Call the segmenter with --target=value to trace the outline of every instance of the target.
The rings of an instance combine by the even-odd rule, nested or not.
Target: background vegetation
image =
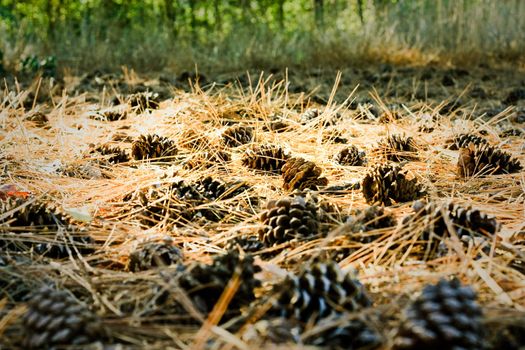
[[[56,57],[60,67],[68,67],[73,70],[98,69],[115,69],[122,65],[132,66],[140,71],[199,66],[223,70],[305,65],[312,66],[340,66],[352,61],[435,61],[461,63],[477,60],[506,61],[520,59],[525,51],[525,0],[227,0],[0,0],[0,50],[3,54],[4,65],[17,69],[21,59],[32,54]]]

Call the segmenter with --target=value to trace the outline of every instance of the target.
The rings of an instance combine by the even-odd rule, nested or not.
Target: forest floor
[[[142,77],[129,70],[109,75],[99,72],[58,81],[48,78],[5,81],[0,98],[0,349],[26,348],[27,344],[50,344],[54,329],[28,322],[28,313],[40,313],[37,290],[44,285],[66,292],[97,315],[97,319],[102,331],[86,334],[107,349],[226,349],[283,348],[304,348],[318,344],[337,347],[337,337],[325,335],[330,327],[342,327],[357,316],[377,338],[381,348],[393,348],[405,310],[427,284],[455,277],[475,291],[483,312],[483,324],[489,331],[482,341],[495,349],[520,340],[510,335],[525,324],[525,172],[462,176],[458,173],[460,150],[453,146],[455,136],[467,133],[477,136],[525,165],[525,72],[484,68],[452,69],[383,66],[348,69],[340,74],[325,71],[222,74],[197,77],[191,73]],[[309,286],[308,273],[318,283],[345,284],[329,273],[323,279],[315,274],[321,261],[337,261],[339,268],[361,282],[373,304],[338,311],[336,323],[313,322],[324,307],[337,309],[319,285]],[[263,224],[267,203],[289,196],[304,214],[311,209],[316,228],[305,231],[296,230],[283,238]],[[378,188],[362,182],[379,164],[398,164],[422,191],[407,201],[394,192],[396,184],[380,178]],[[312,162],[310,170],[283,177],[280,166],[287,160],[285,154]],[[442,206],[442,210],[417,221],[415,199]],[[352,144],[357,147],[353,165],[340,164],[339,152]],[[460,217],[448,203],[495,217],[496,223],[481,216]],[[363,193],[379,194],[383,183],[393,196],[377,204]],[[259,145],[271,145],[275,159],[256,158]],[[305,325],[290,317],[298,310],[315,315]],[[433,234],[429,234],[429,221],[445,217]],[[317,189],[292,191],[295,186],[318,184]],[[303,277],[297,285],[284,278],[292,274]],[[346,289],[336,287],[346,297],[356,297]],[[250,167],[276,165],[264,172]],[[152,134],[162,136],[148,141],[139,137]],[[292,292],[290,301],[278,296]],[[44,325],[51,319],[38,314]],[[62,312],[52,311],[54,319]]]

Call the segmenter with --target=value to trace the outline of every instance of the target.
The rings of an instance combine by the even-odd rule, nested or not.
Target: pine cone
[[[516,137],[520,137],[524,134],[524,130],[519,128],[509,128],[504,130],[499,134],[500,139],[501,138]]]
[[[132,252],[130,256],[129,269],[134,272],[141,271],[164,266],[174,265],[181,262],[183,258],[183,255],[180,249],[168,242],[161,243],[155,242],[151,242],[143,245],[133,252]]]
[[[218,180],[213,179],[210,175],[197,183],[197,190],[203,197],[208,199],[212,201],[219,199],[224,194],[225,194],[228,189],[227,185],[223,182]]]
[[[261,146],[256,146],[247,150],[242,160],[242,164],[247,167],[253,169],[281,174],[281,169],[289,157],[288,153],[284,151],[281,147],[270,145],[263,145]]]
[[[304,323],[311,321],[314,316],[316,321],[323,318],[336,315],[344,311],[357,311],[372,304],[363,287],[359,281],[351,278],[350,274],[344,274],[336,263],[332,261],[322,262],[318,261],[303,268],[299,274],[287,276],[284,281],[274,287],[275,297],[270,314],[281,317],[294,319]]]
[[[134,202],[137,215],[143,224],[149,226],[154,226],[167,219],[169,223],[181,224],[194,220],[206,219],[217,222],[224,218],[230,209],[225,208],[221,205],[211,205],[211,202],[229,199],[235,197],[248,189],[248,186],[241,182],[234,182],[226,183],[216,180],[211,177],[207,177],[202,180],[189,184],[182,180],[178,180],[166,186],[160,185],[148,187],[127,195],[123,200]]]
[[[259,237],[261,241],[268,245],[272,245],[288,241],[294,239],[311,236],[317,234],[318,226],[318,221],[316,205],[310,201],[306,201],[302,196],[297,196],[293,198],[286,197],[276,201],[270,201],[267,205],[267,209],[261,215],[261,220],[265,227],[259,231]]]
[[[349,166],[361,166],[365,164],[365,153],[359,151],[357,147],[353,145],[343,148],[335,157],[335,161],[342,165]]]
[[[137,160],[164,158],[158,160],[170,161],[178,152],[175,142],[169,138],[155,134],[151,134],[149,135],[142,135],[132,143],[132,154],[134,159]]]
[[[283,188],[287,191],[295,190],[314,189],[314,190],[327,185],[329,181],[324,177],[320,177],[323,170],[314,163],[315,162],[308,161],[302,158],[291,158],[286,162],[282,168],[283,182]]]
[[[457,150],[463,148],[467,148],[471,144],[477,145],[481,145],[488,144],[488,142],[485,138],[472,134],[469,133],[465,134],[460,134],[456,136],[451,140],[451,145],[450,143],[449,149],[453,150]]]
[[[248,187],[245,183],[241,182],[234,182],[226,183],[222,181],[214,179],[210,176],[209,176],[199,181],[194,184],[196,191],[204,198],[211,201],[219,200],[223,200],[232,198],[240,194],[248,189]]]
[[[371,204],[378,203],[385,205],[392,205],[393,201],[398,203],[410,201],[421,197],[425,194],[415,178],[408,181],[405,173],[400,166],[387,164],[373,166],[365,176],[362,182],[362,188],[363,194],[367,202]]]
[[[224,131],[222,135],[225,145],[229,147],[236,147],[252,142],[253,138],[253,128],[240,125],[230,127]]]
[[[461,241],[467,243],[470,238],[482,236],[490,238],[499,230],[500,226],[495,218],[470,207],[462,207],[451,202],[440,204],[434,202],[426,203],[423,201],[416,201],[413,206],[414,214],[406,217],[403,221],[404,225],[410,228],[411,231],[417,231],[421,232],[421,239],[427,241],[432,241],[433,236],[437,236],[439,240],[432,242],[431,251],[436,251],[441,239],[450,236],[450,232],[446,223],[451,223],[457,235]]]
[[[0,221],[0,224],[12,227],[33,227],[37,228],[41,231],[57,231],[59,225],[64,226],[68,224],[66,216],[60,214],[56,209],[49,206],[43,202],[23,199],[24,198],[17,198],[9,197],[5,200],[0,200],[0,213],[4,214],[13,210],[16,210],[7,217]]]
[[[515,173],[521,171],[523,168],[519,161],[507,153],[488,144],[478,145],[471,144],[466,148],[461,148],[457,164],[458,174],[461,177],[468,177],[478,175],[490,175]]]
[[[5,201],[0,201],[0,215],[15,210],[13,213],[0,222],[0,226],[7,226],[6,230],[12,230],[14,234],[21,233],[31,234],[35,233],[46,236],[46,241],[29,238],[26,241],[18,239],[14,240],[0,240],[0,248],[17,251],[19,250],[26,251],[33,248],[36,253],[50,258],[59,259],[69,257],[68,248],[74,251],[73,246],[76,247],[81,254],[89,254],[94,251],[92,244],[94,243],[90,236],[83,230],[71,224],[70,218],[66,215],[61,213],[55,208],[43,202],[27,200],[20,198],[9,198]],[[71,246],[68,235],[73,242]],[[48,236],[53,235],[52,241]]]
[[[117,146],[103,145],[99,145],[91,150],[90,153],[97,153],[103,156],[110,156],[106,159],[110,164],[114,164],[128,162],[130,159],[126,152]]]
[[[128,96],[128,104],[133,108],[138,110],[138,112],[142,112],[148,109],[158,109],[160,102],[159,94],[150,92],[138,92],[140,93],[133,94]]]
[[[195,264],[185,269],[179,279],[180,286],[185,290],[195,303],[198,309],[205,314],[211,312],[214,306],[219,299],[227,285],[234,275],[238,274],[240,278],[240,284],[238,289],[229,305],[229,311],[226,316],[238,315],[241,307],[248,305],[255,300],[254,289],[260,285],[260,281],[255,278],[254,274],[257,270],[253,263],[253,257],[249,255],[241,257],[237,250],[229,251],[227,254],[215,256],[211,265],[207,265],[200,263]]]
[[[379,148],[385,155],[388,160],[396,161],[398,162],[404,160],[412,160],[417,158],[416,151],[417,153],[417,146],[415,142],[412,137],[405,137],[401,135],[391,135],[379,143]]]
[[[85,305],[80,303],[75,299],[66,291],[54,290],[48,287],[43,287],[35,293],[29,302],[29,309],[23,317],[23,324],[25,328],[25,334],[24,347],[31,349],[51,348],[74,345],[83,345],[95,342],[101,339],[104,334],[104,330],[100,321]]]
[[[470,287],[461,285],[457,279],[451,281],[441,280],[435,285],[428,285],[424,288],[422,294],[405,310],[405,318],[396,338],[394,349],[426,349],[430,350],[447,349],[482,349],[484,345],[481,318],[482,314],[480,306],[476,302],[476,295]]]

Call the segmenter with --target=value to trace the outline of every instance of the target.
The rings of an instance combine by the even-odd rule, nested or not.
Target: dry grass
[[[401,226],[370,232],[381,236],[368,245],[343,238],[346,226],[336,220],[331,223],[328,235],[308,241],[284,244],[285,249],[269,260],[257,259],[264,285],[258,293],[262,295],[288,271],[295,271],[308,260],[344,245],[355,249],[339,263],[343,269],[355,269],[374,299],[373,311],[392,316],[394,321],[386,323],[377,318],[376,324],[388,348],[399,319],[400,310],[428,283],[454,276],[475,289],[489,324],[498,324],[506,318],[525,318],[525,285],[523,273],[508,265],[525,252],[511,239],[523,233],[525,217],[524,173],[463,179],[456,178],[457,152],[446,149],[444,140],[461,131],[488,130],[490,142],[500,144],[525,164],[521,142],[515,138],[505,142],[497,137],[496,121],[509,117],[512,111],[505,111],[488,121],[463,119],[461,123],[452,120],[454,116],[442,116],[431,134],[418,132],[418,119],[425,113],[437,113],[435,107],[421,102],[404,105],[403,119],[384,124],[357,118],[359,111],[346,109],[346,103],[335,103],[338,75],[327,106],[317,106],[323,112],[319,118],[306,125],[299,123],[299,115],[308,107],[305,95],[288,93],[286,81],[260,80],[247,89],[194,86],[192,92],[174,91],[174,98],[163,101],[159,109],[138,114],[129,110],[127,119],[111,122],[92,120],[89,111],[100,107],[87,102],[88,93],[75,97],[65,94],[48,107],[49,128],[44,129],[24,120],[26,112],[19,102],[23,92],[5,90],[0,111],[1,183],[14,185],[38,198],[45,197],[69,212],[85,212],[91,220],[82,224],[97,241],[97,253],[83,257],[72,250],[70,259],[53,261],[34,255],[31,265],[10,269],[11,273],[33,287],[50,282],[84,296],[103,319],[113,338],[134,348],[163,348],[202,349],[211,338],[216,342],[206,347],[212,349],[252,349],[259,346],[242,333],[249,331],[253,318],[240,333],[233,334],[217,325],[240,281],[234,276],[211,315],[201,315],[178,287],[164,282],[157,270],[131,273],[126,268],[130,253],[139,241],[159,240],[168,235],[184,248],[185,260],[209,262],[211,256],[224,251],[224,243],[241,234],[255,234],[260,224],[258,216],[265,202],[285,195],[280,176],[257,173],[241,165],[242,153],[249,145],[231,149],[231,161],[208,168],[186,169],[182,164],[204,150],[184,147],[188,130],[204,133],[214,147],[221,148],[220,133],[226,128],[221,123],[240,109],[246,114],[241,123],[255,127],[255,142],[281,145],[293,154],[317,162],[332,185],[360,181],[368,167],[345,167],[334,163],[333,157],[343,145],[327,143],[323,136],[340,132],[359,148],[367,152],[369,165],[385,161],[380,153],[374,151],[379,140],[390,133],[413,136],[419,148],[418,158],[404,166],[426,186],[430,200],[452,199],[459,204],[470,205],[496,217],[503,226],[497,238],[488,242],[489,252],[474,246],[464,248],[455,236],[445,242],[451,249],[448,255],[424,260],[417,252],[417,234]],[[141,226],[123,197],[130,192],[158,183],[169,183],[175,177],[197,180],[209,175],[224,180],[239,179],[251,186],[250,190],[235,198],[215,203],[226,208],[238,203],[240,210],[232,213],[226,223],[189,223],[181,227],[164,222],[149,228]],[[181,146],[175,162],[164,164],[152,160],[106,167],[89,155],[89,144],[113,143],[129,150],[130,143],[111,141],[116,132],[136,137],[142,134],[157,133],[172,138]],[[202,327],[183,325],[143,317],[159,292],[150,287],[159,283],[183,303],[189,315],[202,322]],[[0,336],[9,335],[6,346],[14,347],[22,332],[19,316],[26,310],[23,302],[14,302],[4,295],[0,301]],[[321,200],[337,205],[343,214],[367,206],[359,189],[336,195],[320,191],[318,195]],[[282,133],[263,130],[273,112],[283,115],[290,128]],[[88,169],[95,175],[88,179],[66,176],[55,169],[72,165],[85,175]],[[411,211],[411,203],[402,203],[389,208],[399,220]],[[337,111],[344,117],[336,127],[322,127],[322,119],[331,117]],[[137,304],[132,313],[124,313],[118,306],[129,301]],[[454,113],[470,116],[471,108]],[[46,240],[46,235],[35,235],[33,239]],[[168,320],[182,315],[169,315]],[[383,104],[378,93],[374,97]]]

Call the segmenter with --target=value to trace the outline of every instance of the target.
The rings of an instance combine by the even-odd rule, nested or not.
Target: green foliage
[[[40,59],[36,55],[32,55],[25,58],[21,61],[21,71],[27,74],[34,74],[41,73],[43,77],[56,77],[57,73],[57,68],[56,57],[50,56]]]
[[[231,66],[249,59],[255,65],[288,58],[287,64],[301,64],[327,53],[342,62],[347,58],[345,52],[353,52],[353,56],[361,56],[360,49],[381,52],[386,45],[442,53],[458,51],[469,52],[485,52],[491,55],[523,52],[525,45],[520,34],[525,32],[525,2],[521,0],[497,1],[475,0],[200,0],[0,0],[0,47],[9,47],[10,57],[12,52],[29,52],[22,47],[32,47],[31,54],[52,55],[69,67],[83,69],[101,63],[115,68],[125,64],[152,69],[162,68],[171,62],[220,61]],[[55,74],[50,70],[43,69],[37,59],[26,64],[33,71],[44,70],[46,74]]]

